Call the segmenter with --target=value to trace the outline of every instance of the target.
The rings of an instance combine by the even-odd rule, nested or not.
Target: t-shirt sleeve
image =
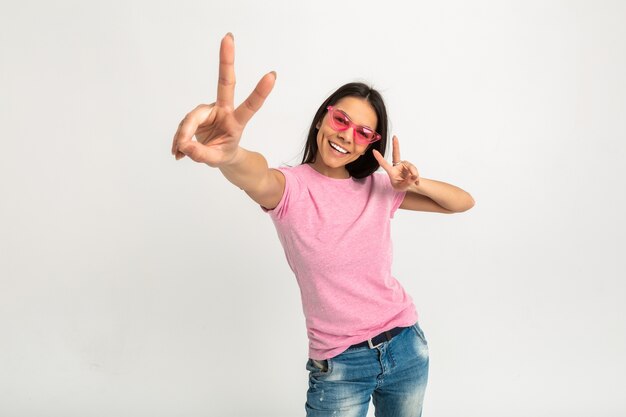
[[[390,218],[393,218],[395,213],[402,203],[406,194],[406,191],[399,191],[395,190],[394,191],[392,187],[393,196],[392,205],[390,214]]]
[[[375,173],[372,175],[376,175],[377,180],[383,191],[390,202],[389,215],[390,218],[394,218],[395,213],[402,203],[406,194],[406,191],[398,191],[393,188],[389,179],[388,175],[385,173]]]
[[[300,192],[301,187],[300,182],[296,175],[291,171],[291,167],[280,167],[275,169],[279,170],[285,177],[285,187],[281,199],[276,207],[272,209],[268,209],[262,206],[260,206],[263,211],[269,214],[272,219],[280,220],[286,216],[292,203],[296,199]]]

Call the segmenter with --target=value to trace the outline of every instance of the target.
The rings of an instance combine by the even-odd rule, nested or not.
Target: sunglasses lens
[[[331,115],[331,122],[336,128],[341,129],[345,129],[349,127],[349,122],[346,116],[340,112],[338,111],[333,111]]]
[[[375,132],[369,129],[365,128],[360,128],[356,129],[356,134],[358,138],[362,141],[365,141],[370,142],[374,139],[375,135]]]

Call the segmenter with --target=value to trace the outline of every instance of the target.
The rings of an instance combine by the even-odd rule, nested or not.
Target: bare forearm
[[[407,191],[417,193],[428,197],[444,208],[456,212],[463,212],[473,207],[475,203],[471,195],[462,189],[451,184],[421,177],[419,180],[419,185],[412,184]]]
[[[269,168],[266,160],[264,156],[257,152],[249,151],[243,148],[239,147],[238,153],[231,163],[219,168],[223,175],[232,183],[238,187],[246,191],[251,191],[255,190],[267,174]]]

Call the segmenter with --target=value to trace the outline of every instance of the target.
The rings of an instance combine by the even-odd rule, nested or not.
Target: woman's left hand
[[[394,135],[392,140],[393,142],[393,161],[392,159],[393,165],[389,164],[384,158],[381,153],[374,149],[373,152],[374,156],[380,165],[388,174],[393,188],[399,191],[406,191],[412,184],[419,185],[419,173],[416,167],[408,161],[402,160],[400,158],[399,142],[397,137]]]

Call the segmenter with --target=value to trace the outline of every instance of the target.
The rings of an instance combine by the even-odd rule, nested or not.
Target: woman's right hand
[[[233,162],[239,149],[239,143],[244,127],[254,114],[258,111],[273,88],[276,78],[276,72],[270,72],[261,78],[254,90],[244,102],[234,109],[234,91],[235,83],[234,60],[234,37],[229,33],[221,40],[217,102],[210,104],[201,104],[185,116],[179,125],[174,137],[171,151],[177,160],[187,156],[197,162],[202,162],[214,167],[221,167]],[[192,140],[195,135],[196,141]]]

